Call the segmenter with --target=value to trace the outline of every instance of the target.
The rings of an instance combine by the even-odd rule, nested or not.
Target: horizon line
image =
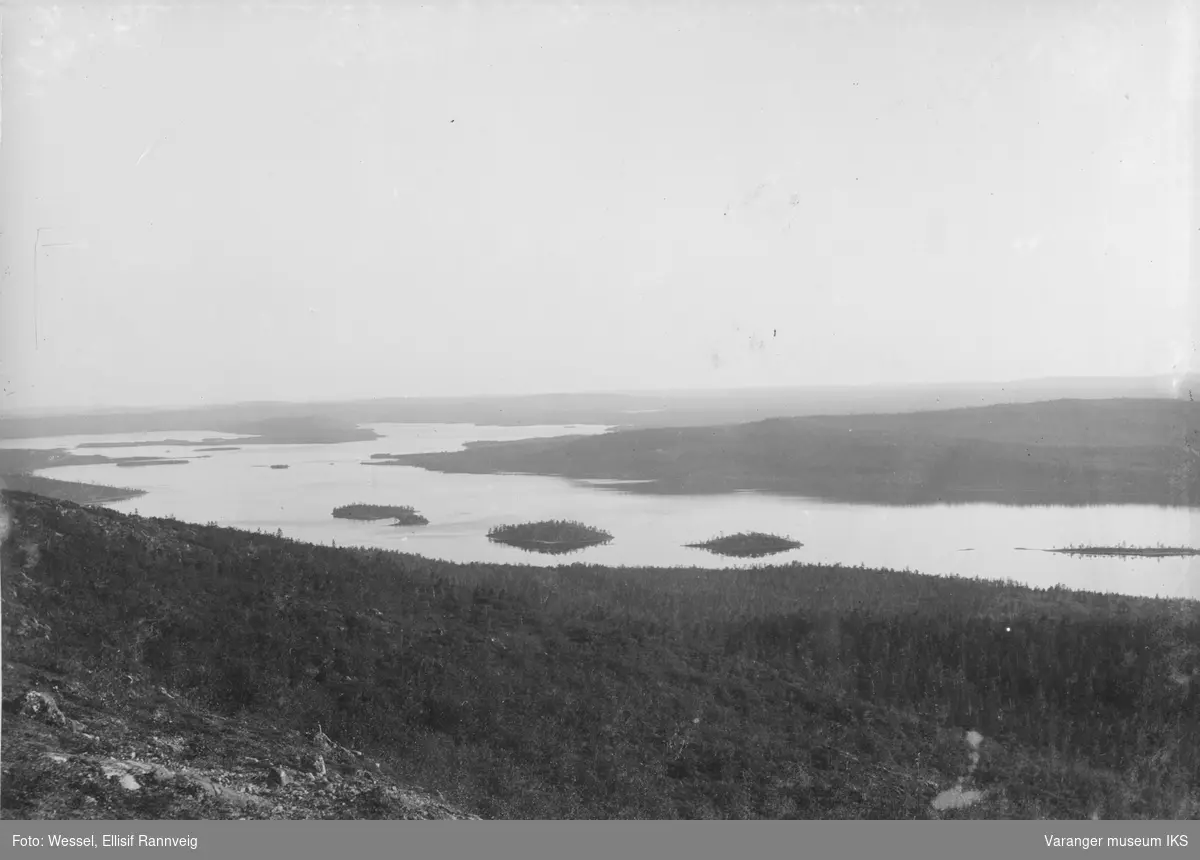
[[[0,421],[50,417],[79,417],[109,414],[145,415],[158,413],[257,406],[327,406],[343,404],[359,404],[384,401],[441,402],[524,400],[544,398],[591,397],[658,397],[716,396],[753,393],[854,393],[972,388],[989,389],[1038,385],[1105,384],[1113,385],[1132,384],[1164,385],[1171,389],[1170,396],[1179,397],[1182,382],[1199,374],[1190,372],[1181,374],[1166,374],[1135,376],[1062,376],[1028,377],[995,381],[968,381],[778,385],[694,388],[598,389],[571,391],[443,395],[381,395],[308,400],[290,399],[256,399],[214,402],[196,402],[154,405],[79,406],[73,405],[17,408],[0,417]]]

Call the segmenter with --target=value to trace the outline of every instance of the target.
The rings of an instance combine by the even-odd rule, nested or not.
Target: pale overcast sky
[[[1195,308],[1189,302],[1188,247],[1191,233],[1196,4],[1185,0],[723,3],[587,2],[257,6],[223,2],[161,9],[104,4],[15,6],[4,11],[0,216],[0,354],[6,407],[140,405],[287,399],[686,387],[927,382],[1169,373],[1191,362]]]

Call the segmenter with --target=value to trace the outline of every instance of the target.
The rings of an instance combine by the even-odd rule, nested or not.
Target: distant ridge
[[[840,502],[901,505],[982,502],[1018,505],[1146,504],[1195,507],[1200,504],[1200,462],[1193,443],[1200,435],[1200,405],[1179,398],[1061,398],[1050,401],[963,406],[907,411],[781,417],[724,425],[628,428],[606,434],[517,440],[443,453],[397,455],[388,463],[447,472],[480,474],[521,473],[579,479],[617,479],[639,482],[621,487],[626,493],[703,494],[750,490],[797,495]]]
[[[595,392],[514,395],[423,397],[390,397],[309,403],[267,401],[161,409],[100,410],[0,417],[0,439],[62,435],[196,430],[254,432],[246,427],[266,421],[315,420],[345,426],[374,423],[467,423],[515,426],[541,424],[599,424],[628,427],[698,426],[740,423],[775,417],[906,412],[1063,399],[1145,398],[1170,399],[1186,398],[1192,386],[1200,393],[1200,376],[1124,378],[1048,378],[1005,382],[892,385],[760,387],[733,389]]]

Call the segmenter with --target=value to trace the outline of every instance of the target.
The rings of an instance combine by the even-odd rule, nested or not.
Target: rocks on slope
[[[209,728],[238,735],[237,747],[246,753],[233,759],[201,761],[198,766],[182,761],[196,745],[187,735],[168,737],[136,731],[128,719],[100,714],[87,725],[66,715],[53,694],[33,689],[6,703],[3,774],[5,818],[203,818],[310,819],[315,818],[478,819],[419,789],[394,783],[360,754],[339,745],[320,732],[312,745],[297,737],[293,746],[266,739],[276,733],[206,714],[191,714]]]

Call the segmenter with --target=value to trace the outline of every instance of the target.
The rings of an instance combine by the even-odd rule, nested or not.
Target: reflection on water
[[[116,510],[274,532],[305,541],[395,549],[453,561],[557,565],[565,559],[488,541],[487,530],[504,522],[575,519],[612,533],[612,542],[569,553],[569,562],[640,566],[746,567],[764,563],[720,557],[689,545],[716,535],[758,531],[792,536],[804,546],[771,556],[768,563],[836,563],[1013,580],[1030,584],[1150,595],[1200,597],[1200,558],[1078,557],[1054,553],[1017,551],[1016,547],[1110,546],[1119,541],[1139,546],[1200,546],[1200,511],[1146,506],[1010,507],[988,504],[893,507],[844,504],[747,492],[716,496],[661,496],[623,492],[618,488],[538,476],[442,474],[404,466],[362,465],[374,452],[409,453],[456,450],[468,441],[603,432],[603,427],[474,427],[470,425],[391,425],[374,425],[387,438],[330,445],[247,445],[191,462],[188,468],[117,469],[110,465],[76,466],[44,470],[47,477],[137,487],[148,495],[109,505]],[[431,521],[427,527],[405,527],[333,519],[332,507],[357,503],[414,506]],[[78,442],[114,439],[186,438],[183,432],[36,439],[37,447],[71,447]],[[108,456],[166,456],[166,449],[106,449]],[[221,434],[201,432],[186,437],[213,438]],[[11,439],[5,446],[34,447]],[[288,469],[253,468],[287,463]]]
[[[584,543],[549,543],[530,541],[517,541],[513,540],[501,541],[492,538],[493,543],[503,543],[526,552],[548,555],[563,555],[580,553],[594,546],[605,542],[599,541]]]
[[[713,554],[729,557],[754,558],[761,558],[779,554],[789,551],[785,548],[777,549],[766,549],[734,551],[721,549],[716,547],[710,547],[702,546],[701,548]]]

